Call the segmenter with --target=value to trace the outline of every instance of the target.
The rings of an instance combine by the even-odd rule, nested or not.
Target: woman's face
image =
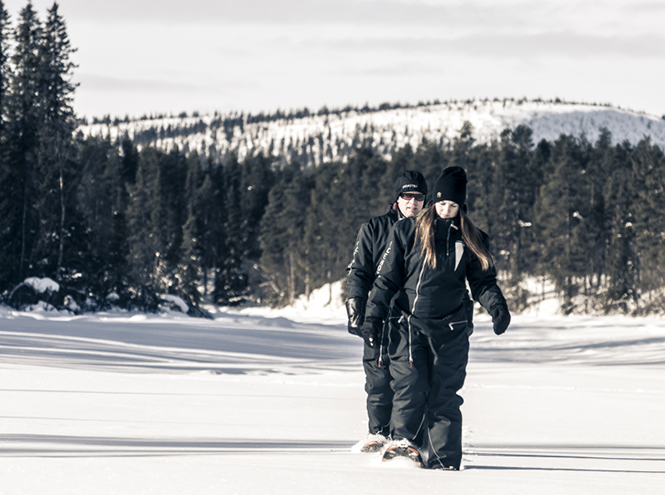
[[[435,203],[436,212],[440,218],[452,218],[456,217],[459,211],[459,206],[457,203],[447,200],[446,200]]]

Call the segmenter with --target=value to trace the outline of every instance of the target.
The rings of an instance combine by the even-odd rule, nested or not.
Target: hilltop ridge
[[[415,148],[424,140],[444,145],[457,138],[464,121],[472,124],[474,140],[481,143],[497,139],[504,129],[525,125],[533,129],[533,144],[543,139],[554,141],[562,134],[585,137],[594,142],[603,128],[609,129],[615,143],[627,141],[634,144],[649,136],[652,143],[665,148],[665,118],[613,107],[609,105],[521,99],[487,99],[425,103],[411,106],[384,104],[376,108],[346,108],[339,110],[322,109],[315,113],[306,109],[289,113],[278,111],[273,114],[188,115],[184,112],[178,116],[162,116],[150,118],[98,121],[78,127],[83,136],[107,136],[114,140],[127,136],[140,146],[150,145],[167,150],[177,147],[185,151],[194,151],[220,159],[234,151],[241,160],[247,155],[262,152],[268,155],[290,159],[297,157],[310,166],[337,160],[345,161],[357,146],[368,146],[386,157],[408,144]]]

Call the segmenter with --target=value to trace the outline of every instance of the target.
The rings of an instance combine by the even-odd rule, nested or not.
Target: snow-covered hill
[[[534,144],[542,139],[553,140],[562,134],[583,135],[593,143],[602,128],[608,128],[616,142],[627,140],[634,144],[648,135],[653,143],[665,148],[665,118],[601,105],[521,100],[494,100],[436,103],[407,107],[368,109],[351,109],[300,116],[277,114],[270,116],[207,115],[192,117],[175,117],[86,125],[79,128],[83,135],[110,136],[112,140],[127,135],[140,144],[151,144],[166,150],[176,146],[186,151],[194,150],[222,157],[234,150],[241,160],[248,154],[260,151],[275,156],[290,156],[295,153],[316,164],[346,158],[358,144],[369,144],[382,154],[388,155],[408,144],[415,148],[425,139],[443,144],[456,138],[465,120],[473,125],[475,140],[485,143],[498,137],[503,129],[525,124],[533,130]]]

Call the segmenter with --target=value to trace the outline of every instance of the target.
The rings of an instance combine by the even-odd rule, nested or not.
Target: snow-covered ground
[[[665,322],[658,318],[640,319],[542,316],[516,316],[506,335],[495,337],[488,317],[478,315],[464,395],[465,449],[463,472],[427,471],[379,461],[378,455],[350,453],[351,446],[366,432],[360,340],[346,332],[342,305],[323,307],[329,300],[321,293],[309,303],[278,312],[258,309],[215,313],[215,320],[194,319],[172,313],[145,315],[116,313],[77,316],[40,310],[22,313],[0,307],[0,495],[58,494],[356,494],[381,492],[475,494],[662,494],[665,483]]]

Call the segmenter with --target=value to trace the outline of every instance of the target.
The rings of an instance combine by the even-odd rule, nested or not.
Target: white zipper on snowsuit
[[[384,334],[386,330],[386,326],[390,324],[390,316],[389,316],[384,323],[382,327],[382,331],[380,341],[379,339],[379,343],[380,351],[378,361],[378,367],[381,368],[382,364],[383,347],[384,335]]]
[[[450,225],[448,229],[447,238],[446,249],[447,247],[447,252],[446,254],[448,258],[450,254],[450,248],[449,250],[450,244],[449,246],[451,228],[456,228],[454,229],[459,230],[457,226],[451,221]]]

